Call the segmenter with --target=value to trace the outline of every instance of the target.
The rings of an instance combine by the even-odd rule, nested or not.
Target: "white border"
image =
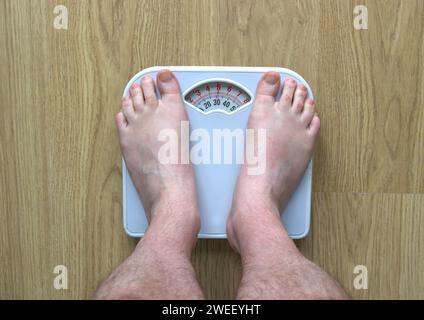
[[[224,66],[154,66],[142,70],[133,76],[127,84],[123,92],[123,97],[134,82],[146,74],[160,71],[166,69],[177,72],[227,72],[260,72],[264,73],[268,71],[273,71],[286,74],[293,78],[301,81],[307,88],[311,94],[311,98],[314,98],[313,93],[309,85],[305,79],[297,73],[287,68],[275,67],[256,67]],[[127,234],[132,237],[142,237],[146,233],[133,232],[127,228],[126,213],[126,167],[124,159],[122,157],[122,180],[123,184],[122,191],[123,213],[123,222],[124,228]],[[310,231],[311,209],[312,185],[313,161],[312,158],[306,170],[310,170],[310,183],[308,186],[308,191],[311,196],[307,200],[310,213],[308,217],[307,226],[305,232],[301,234],[291,235],[291,239],[300,239],[305,237]],[[226,233],[207,234],[203,233],[199,233],[197,238],[226,239],[227,237]],[[250,89],[245,91],[251,94]],[[249,104],[255,100],[253,98]]]

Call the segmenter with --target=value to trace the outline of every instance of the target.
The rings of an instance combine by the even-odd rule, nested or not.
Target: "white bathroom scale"
[[[197,129],[201,129],[212,137],[215,129],[228,129],[233,132],[246,129],[247,121],[253,105],[255,92],[258,81],[263,74],[268,71],[275,71],[281,74],[282,83],[286,78],[290,77],[306,86],[310,97],[314,98],[312,92],[306,81],[297,73],[288,69],[273,67],[269,68],[261,67],[209,67],[185,66],[168,67],[153,67],[145,69],[136,74],[126,85],[123,95],[127,97],[130,86],[134,83],[139,82],[143,76],[149,75],[155,80],[157,72],[163,69],[172,70],[180,83],[181,90],[190,125],[190,133]],[[231,161],[204,161],[193,165],[196,179],[197,193],[201,222],[200,238],[226,238],[226,224],[232,201],[233,192],[241,164],[233,156]],[[305,237],[309,231],[310,223],[312,176],[312,160],[308,166],[300,183],[285,208],[281,213],[281,220],[291,238],[297,239]],[[142,204],[123,160],[122,166],[123,178],[123,216],[124,228],[127,234],[134,237],[142,237],[148,228],[148,224]],[[194,146],[194,142],[190,141],[190,149]],[[251,223],[261,223],[259,219]],[[231,146],[235,148],[236,142]]]

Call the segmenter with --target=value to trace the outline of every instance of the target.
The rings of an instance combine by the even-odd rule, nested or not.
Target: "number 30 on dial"
[[[206,114],[213,112],[222,112],[228,114],[232,114],[249,103],[252,99],[251,95],[240,85],[230,80],[222,79],[217,79],[213,80],[208,80],[200,83],[191,88],[184,94],[184,101],[199,111]]]

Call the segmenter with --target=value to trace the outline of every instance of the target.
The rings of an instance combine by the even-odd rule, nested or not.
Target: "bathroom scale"
[[[288,77],[295,79],[298,83],[303,83],[307,88],[309,96],[313,99],[313,94],[307,82],[297,73],[289,69],[276,67],[227,67],[167,66],[165,67],[153,67],[145,69],[136,74],[126,85],[123,95],[129,95],[129,87],[136,82],[140,82],[142,77],[148,75],[155,79],[158,71],[165,69],[173,71],[180,84],[183,99],[189,120],[189,131],[200,130],[209,133],[211,137],[219,130],[227,130],[227,132],[239,132],[246,129],[247,121],[253,105],[257,83],[262,75],[268,71],[274,71],[280,73],[282,82]],[[200,238],[226,238],[226,224],[232,201],[233,192],[241,165],[234,155],[230,161],[198,161],[193,164],[196,182],[198,202],[201,220]],[[303,238],[308,234],[310,225],[312,176],[312,159],[301,180],[286,207],[281,213],[281,220],[290,237],[296,239]],[[124,228],[127,234],[134,237],[142,237],[148,228],[148,222],[146,218],[143,206],[123,160],[122,164],[123,194],[123,218]],[[194,142],[190,141],[190,148],[196,146]],[[237,144],[233,143],[230,147],[235,148]],[[253,224],[261,221],[252,221]]]

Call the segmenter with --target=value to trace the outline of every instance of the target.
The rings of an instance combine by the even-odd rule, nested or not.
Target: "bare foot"
[[[280,87],[280,77],[278,73],[268,72],[263,76],[258,85],[255,104],[250,115],[248,127],[254,129],[267,129],[266,162],[267,160],[266,172],[262,175],[255,176],[247,174],[247,167],[242,167],[234,195],[232,208],[227,225],[228,242],[241,254],[243,273],[237,297],[241,299],[346,299],[346,295],[336,281],[302,255],[289,237],[281,222],[280,209],[285,206],[300,180],[311,158],[315,141],[320,127],[320,120],[316,114],[314,102],[307,97],[307,91],[304,85],[298,84],[292,79],[285,80],[280,100],[276,102],[276,96]]]
[[[158,72],[157,84],[161,97],[157,99],[154,80],[148,76],[143,78],[140,85],[135,83],[130,90],[131,96],[122,99],[122,111],[116,115],[116,124],[118,128],[122,152],[132,179],[142,200],[147,215],[150,222],[148,230],[133,252],[99,287],[94,296],[97,299],[200,299],[204,297],[203,293],[196,278],[196,274],[191,264],[190,256],[200,228],[200,221],[197,205],[194,175],[191,165],[185,164],[165,164],[159,157],[159,150],[163,144],[159,139],[160,130],[175,130],[176,134],[180,135],[182,121],[187,119],[177,80],[168,69]]]
[[[156,220],[160,220],[161,225],[156,227],[177,229],[181,227],[179,231],[182,235],[186,229],[198,231],[200,224],[197,205],[194,174],[191,164],[164,164],[159,158],[159,150],[164,143],[157,138],[162,130],[175,130],[181,140],[180,134],[182,121],[187,121],[187,115],[183,103],[178,82],[172,72],[168,70],[159,71],[156,81],[161,97],[156,96],[155,82],[149,75],[141,79],[141,86],[135,82],[130,89],[130,97],[124,97],[122,101],[122,111],[116,115],[116,124],[118,128],[121,148],[129,172],[143,203],[148,218],[150,222],[149,229],[155,225]]]
[[[247,175],[247,166],[243,166],[238,180],[233,201],[233,208],[253,208],[260,210],[255,213],[255,217],[246,216],[250,210],[233,210],[228,221],[227,230],[230,242],[235,249],[239,250],[238,236],[236,226],[263,218],[259,216],[272,212],[274,216],[265,218],[281,220],[279,214],[281,208],[286,205],[291,195],[297,186],[311,158],[315,141],[320,127],[320,120],[315,111],[315,104],[313,100],[307,97],[307,88],[302,84],[297,84],[295,80],[289,78],[285,81],[280,99],[276,102],[276,96],[280,88],[280,75],[275,72],[268,72],[262,78],[258,84],[255,103],[249,118],[248,129],[266,129],[267,139],[266,152],[266,172],[261,175]]]

